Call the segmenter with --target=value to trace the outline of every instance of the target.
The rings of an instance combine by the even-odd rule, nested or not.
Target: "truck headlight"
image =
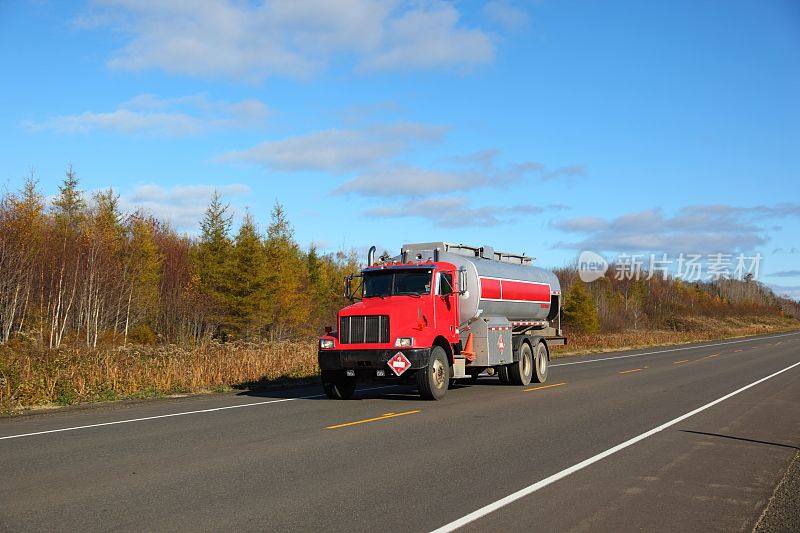
[[[319,342],[320,349],[333,349],[335,343],[333,339],[326,338],[322,338]]]
[[[411,347],[413,344],[413,338],[409,337],[398,337],[395,343],[395,347]]]

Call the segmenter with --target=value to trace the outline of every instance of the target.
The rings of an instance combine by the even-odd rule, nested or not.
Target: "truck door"
[[[438,272],[436,282],[436,293],[434,297],[434,307],[435,327],[438,332],[446,336],[450,342],[457,342],[458,336],[456,332],[458,325],[457,320],[458,312],[457,308],[458,300],[457,295],[454,290],[453,272]]]

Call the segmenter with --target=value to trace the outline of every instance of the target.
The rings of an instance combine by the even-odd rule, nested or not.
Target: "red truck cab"
[[[352,396],[358,381],[379,379],[394,380],[415,380],[422,396],[429,399],[437,399],[444,395],[449,383],[453,357],[460,352],[458,298],[458,274],[456,266],[448,262],[417,261],[402,263],[385,263],[365,268],[359,276],[348,279],[346,291],[354,303],[340,310],[337,319],[337,329],[320,338],[318,358],[325,392],[329,397],[343,399]]]

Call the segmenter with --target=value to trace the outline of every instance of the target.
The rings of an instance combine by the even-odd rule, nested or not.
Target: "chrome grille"
[[[340,322],[339,338],[341,343],[349,344],[370,343],[389,343],[389,317],[385,315],[358,315],[341,317]]]

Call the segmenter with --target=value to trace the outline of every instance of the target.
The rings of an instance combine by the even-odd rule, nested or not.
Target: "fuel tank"
[[[511,321],[530,321],[551,320],[557,315],[561,291],[559,280],[553,272],[532,265],[532,259],[523,255],[496,252],[489,246],[475,247],[444,242],[404,244],[400,255],[393,260],[403,262],[428,260],[438,263],[451,263],[460,274],[453,275],[466,287],[466,292],[459,295],[459,320],[464,325],[479,316],[488,317],[493,316],[504,317]]]

